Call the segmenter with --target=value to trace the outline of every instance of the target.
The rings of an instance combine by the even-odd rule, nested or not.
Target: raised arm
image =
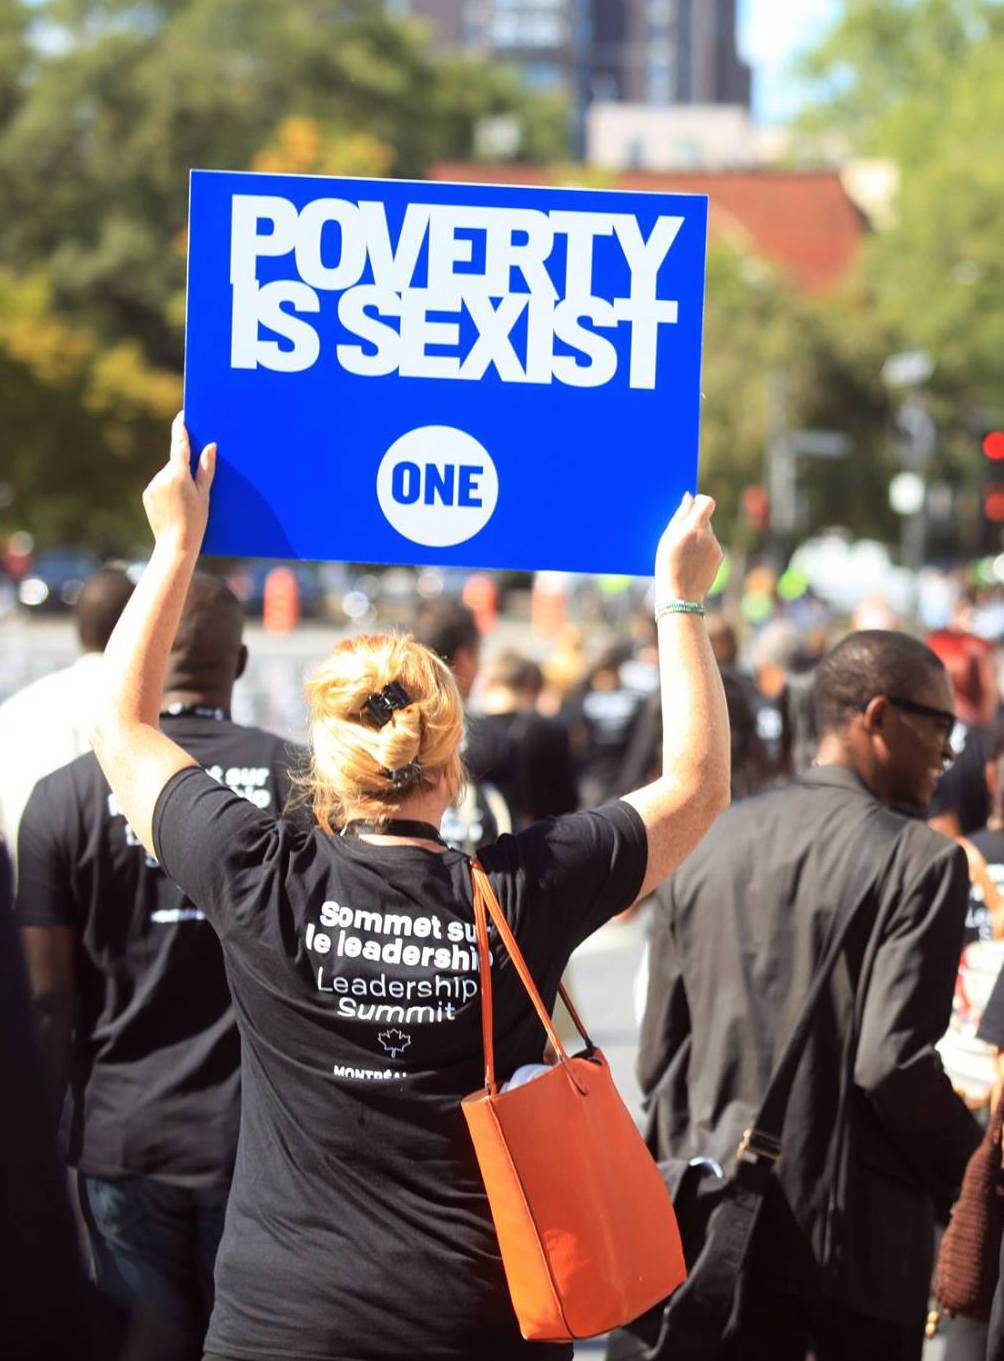
[[[661,778],[625,797],[644,820],[648,839],[648,864],[639,897],[645,897],[670,875],[697,844],[730,799],[730,735],[724,691],[702,614],[671,611],[662,615],[658,627],[663,739],[663,768]],[[710,522],[715,503],[705,495],[694,498],[687,493],[660,541],[655,564],[655,608],[671,601],[703,602],[723,557]]]
[[[143,501],[155,540],[152,556],[105,649],[106,690],[92,737],[93,749],[127,819],[146,849],[153,854],[152,821],[156,799],[171,775],[195,762],[159,729],[158,718],[166,666],[205,531],[210,488],[215,467],[215,445],[206,446],[193,479],[190,467],[190,444],[181,413],[174,420],[169,460],[145,489]]]

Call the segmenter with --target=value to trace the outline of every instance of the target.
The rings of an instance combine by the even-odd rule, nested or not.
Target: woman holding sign
[[[168,655],[206,524],[216,448],[206,448],[192,476],[188,437],[179,415],[168,460],[143,497],[156,542],[150,562],[107,648],[107,698],[93,746],[138,838],[205,913],[222,940],[242,1040],[243,1094],[239,1152],[216,1274],[216,1300],[206,1344],[210,1357],[354,1361],[429,1358],[492,1361],[535,1355],[570,1357],[571,1347],[522,1342],[508,1295],[486,1197],[458,1102],[484,1077],[477,961],[468,861],[439,841],[439,821],[461,784],[462,704],[451,674],[435,656],[406,637],[362,637],[340,643],[309,681],[316,829],[309,833],[268,817],[209,776],[158,729],[158,701]],[[729,738],[724,696],[699,607],[721,561],[708,498],[687,495],[663,535],[656,561],[665,745],[663,778],[605,807],[540,823],[485,850],[481,860],[548,1006],[573,948],[601,924],[653,889],[685,858],[729,799]],[[541,1058],[540,1026],[511,968],[495,977],[496,1060],[501,1078]]]

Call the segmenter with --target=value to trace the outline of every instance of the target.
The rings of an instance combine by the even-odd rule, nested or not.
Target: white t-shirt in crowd
[[[23,808],[38,780],[90,750],[89,735],[102,683],[104,658],[103,653],[85,653],[69,666],[30,683],[0,705],[0,832],[6,840],[12,855],[16,857],[17,833]]]

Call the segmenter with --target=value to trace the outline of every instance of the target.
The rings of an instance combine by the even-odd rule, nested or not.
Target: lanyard
[[[229,714],[224,708],[199,704],[187,705],[177,703],[169,706],[160,713],[160,717],[194,717],[206,718],[221,721],[229,719]]]

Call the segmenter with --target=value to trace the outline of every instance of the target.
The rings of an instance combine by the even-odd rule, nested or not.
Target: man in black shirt
[[[473,611],[459,600],[444,599],[428,602],[420,607],[413,622],[412,632],[417,641],[430,649],[450,667],[466,706],[480,668],[481,637]],[[496,786],[472,771],[472,778],[467,782],[461,799],[447,808],[442,821],[441,834],[450,845],[469,854],[475,854],[484,846],[492,844],[503,834],[513,831],[512,814],[504,797]],[[465,736],[464,756],[466,760],[469,732]]]
[[[67,1080],[73,1097],[67,1160],[76,1170],[100,1288],[120,1305],[159,1316],[163,1357],[199,1357],[211,1300],[213,1267],[233,1164],[239,1116],[239,1045],[219,941],[199,908],[165,875],[126,823],[92,753],[40,780],[29,800],[21,823],[16,907],[55,1108],[59,1107]],[[193,580],[171,657],[162,700],[161,726],[217,780],[262,810],[280,814],[289,794],[288,770],[295,754],[276,735],[236,725],[229,718],[232,686],[246,664],[240,604],[221,580],[199,574]]]
[[[775,778],[781,778],[789,773],[786,767],[786,734],[785,693],[789,677],[804,665],[803,634],[791,619],[777,617],[764,626],[753,641],[751,658],[754,686],[753,696],[757,732],[765,751],[770,773]]]
[[[963,851],[919,820],[944,761],[954,720],[950,683],[936,656],[903,633],[864,631],[850,635],[821,662],[816,675],[816,711],[821,737],[816,766],[793,783],[733,804],[659,894],[651,947],[648,1003],[641,1037],[640,1074],[651,1107],[651,1142],[660,1157],[712,1157],[729,1169],[802,1006],[826,941],[849,912],[859,913],[812,1025],[792,1089],[775,1176],[782,1195],[767,1205],[754,1242],[744,1316],[732,1357],[803,1361],[811,1347],[818,1361],[920,1361],[936,1214],[945,1220],[980,1128],[954,1092],[934,1048],[948,1021],[962,936],[968,877]]]
[[[583,806],[590,806],[618,796],[626,791],[621,787],[622,770],[636,730],[643,718],[645,697],[639,690],[626,684],[620,668],[631,657],[629,644],[613,644],[602,654],[590,672],[585,685],[574,706],[574,722],[582,727],[583,747],[579,760],[579,787]]]
[[[521,828],[537,820],[574,811],[578,804],[576,777],[568,730],[559,720],[538,715],[533,705],[543,683],[538,666],[509,650],[494,656],[485,669],[482,712],[469,720],[464,759],[471,778],[497,785],[510,810],[515,828]]]

